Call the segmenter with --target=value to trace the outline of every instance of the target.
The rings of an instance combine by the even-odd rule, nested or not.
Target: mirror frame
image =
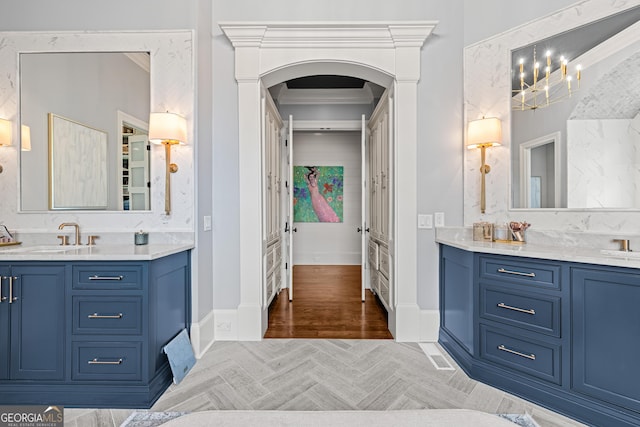
[[[173,153],[176,162],[180,164],[180,172],[173,177],[175,205],[182,207],[167,216],[164,212],[164,193],[163,178],[164,152],[160,149],[152,149],[151,174],[150,179],[152,187],[151,211],[71,211],[59,212],[43,211],[33,212],[20,210],[20,187],[19,170],[20,146],[19,141],[20,105],[19,53],[60,52],[138,51],[151,53],[150,98],[150,111],[172,111],[187,117],[189,142],[194,140],[193,120],[195,101],[195,71],[193,58],[194,30],[171,30],[166,31],[118,32],[113,31],[91,32],[0,32],[4,44],[0,48],[0,74],[9,77],[0,81],[0,95],[4,101],[0,105],[0,116],[11,121],[13,126],[13,145],[7,149],[0,150],[0,159],[6,171],[0,176],[0,190],[9,201],[13,197],[15,203],[2,203],[0,207],[0,217],[7,225],[19,224],[18,232],[22,229],[30,231],[44,229],[49,230],[58,223],[60,217],[72,218],[90,229],[103,230],[107,225],[111,231],[124,230],[139,230],[142,224],[147,229],[171,229],[177,231],[194,231],[195,218],[194,167],[194,144],[183,146]]]

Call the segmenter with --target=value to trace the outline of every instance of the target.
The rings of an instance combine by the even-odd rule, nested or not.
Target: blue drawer
[[[120,289],[118,290],[130,289],[135,290],[142,289],[143,277],[143,267],[140,265],[126,265],[111,264],[107,265],[73,265],[73,288],[78,289],[94,290],[96,289],[103,290]]]
[[[142,335],[142,297],[138,296],[122,297],[115,297],[73,296],[73,334],[97,334]]]
[[[508,331],[490,327],[486,325],[480,325],[480,357],[489,361],[556,384],[561,384],[561,371],[560,373],[561,350],[560,346],[533,339],[519,334],[512,334]]]
[[[73,355],[72,380],[125,381],[137,381],[142,379],[142,346],[141,342],[73,342],[72,347]]]
[[[480,290],[480,316],[485,319],[496,321],[557,337],[561,337],[560,324],[560,315],[561,301],[560,297],[549,296],[532,293],[520,292],[516,289],[502,287],[488,286],[481,283]]]
[[[548,262],[540,262],[505,256],[485,256],[483,255],[479,257],[480,265],[480,278],[483,279],[506,281],[512,284],[518,284],[548,288],[560,289],[561,285],[560,265]]]

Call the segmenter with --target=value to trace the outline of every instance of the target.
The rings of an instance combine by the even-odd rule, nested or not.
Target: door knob
[[[297,228],[293,228],[292,230],[293,232],[297,232]]]
[[[362,232],[362,228],[360,227],[358,227],[357,230],[358,233],[361,233]]]

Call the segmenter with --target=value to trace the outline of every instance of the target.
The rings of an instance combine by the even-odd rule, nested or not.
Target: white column
[[[263,329],[262,302],[263,249],[262,214],[263,210],[262,191],[261,131],[260,116],[261,95],[258,75],[259,51],[258,47],[237,47],[236,52],[236,78],[238,82],[238,107],[242,125],[239,128],[239,140],[240,240],[240,303],[238,307],[238,340],[261,340]]]
[[[395,337],[397,341],[419,341],[420,309],[417,303],[417,232],[416,227],[417,201],[417,84],[420,74],[420,48],[415,46],[396,48],[395,123],[395,190],[396,198],[395,221],[396,227],[395,231],[396,251],[394,258],[396,262],[395,276],[396,296]]]

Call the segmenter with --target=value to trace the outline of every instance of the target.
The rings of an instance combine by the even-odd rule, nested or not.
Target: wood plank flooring
[[[298,265],[293,267],[293,301],[289,302],[287,290],[282,291],[270,308],[269,325],[264,338],[323,338],[346,339],[392,339],[387,323],[387,313],[370,289],[366,291],[365,303],[361,301],[361,268],[356,265],[334,265],[330,266],[312,265]]]

